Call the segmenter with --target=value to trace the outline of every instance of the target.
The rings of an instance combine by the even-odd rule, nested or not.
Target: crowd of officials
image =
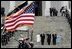
[[[46,40],[49,46],[51,43],[51,38],[52,40],[53,45],[56,45],[57,34],[53,33],[55,34],[52,34],[48,33],[47,35],[46,33],[47,39],[48,40]],[[45,34],[43,32],[41,35],[40,33],[41,41],[41,45],[44,45],[45,38]]]

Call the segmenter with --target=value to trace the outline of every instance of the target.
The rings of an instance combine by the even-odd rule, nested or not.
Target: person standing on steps
[[[41,35],[40,33],[41,41],[41,45],[44,45],[45,34],[43,32]]]
[[[51,34],[46,34],[47,36],[47,41],[48,45],[50,45],[51,39]]]
[[[54,45],[56,45],[57,34],[54,32],[52,35],[53,46]]]

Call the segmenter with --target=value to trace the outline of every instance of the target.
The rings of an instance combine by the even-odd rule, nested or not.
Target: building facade
[[[60,16],[60,12],[59,12],[61,7],[63,6],[67,6],[67,8],[71,10],[71,1],[35,1],[39,4],[38,7],[38,11],[36,15],[37,16],[50,16],[49,10],[50,12],[49,8],[54,7],[58,10],[58,16]],[[1,6],[5,8],[5,13],[6,15],[16,7],[22,3],[26,1],[1,1]],[[29,4],[33,1],[28,1],[28,5]]]

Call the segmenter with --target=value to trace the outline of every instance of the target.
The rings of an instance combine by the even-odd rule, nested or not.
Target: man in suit
[[[55,8],[55,13],[54,11],[55,15],[56,17],[58,13],[58,12]]]
[[[53,16],[57,16],[58,12],[55,7],[51,9],[53,9]]]
[[[56,45],[57,34],[55,33],[52,34],[53,39],[52,42],[53,40],[53,45]]]
[[[44,34],[40,34],[41,40],[41,45],[44,45],[45,34],[43,33]]]
[[[50,45],[51,39],[51,34],[46,34],[47,36],[47,41],[48,45]]]
[[[50,8],[50,16],[52,16],[52,8]]]

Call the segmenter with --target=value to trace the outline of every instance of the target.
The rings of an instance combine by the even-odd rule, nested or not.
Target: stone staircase
[[[33,36],[34,48],[67,48],[65,47],[70,48],[71,46],[71,30],[68,23],[67,24],[67,19],[65,17],[59,16],[52,17],[38,16],[40,17],[35,17],[34,30]],[[51,41],[51,45],[48,45],[46,41],[46,37],[47,38],[45,35],[45,40],[44,45],[41,45],[40,41],[38,44],[36,41],[36,35],[39,34],[43,33],[43,31],[46,35],[48,32],[46,31],[50,31],[51,35],[53,32],[57,32],[55,33],[60,34],[62,35],[62,39],[60,44],[54,45],[53,46]],[[10,42],[8,42],[10,43],[5,46],[0,46],[3,48],[17,48],[18,44],[19,43],[15,40],[11,38]],[[17,33],[16,31],[14,35],[15,39],[19,40],[17,39],[20,38],[20,34],[23,34],[25,37],[27,34],[27,32],[21,31],[17,31]]]
[[[60,47],[58,48],[64,47],[62,48],[66,47],[70,47],[71,37],[71,30],[67,21],[66,17],[60,16],[50,17],[46,17],[42,16],[44,17],[40,16],[35,18],[37,19],[36,20],[34,25],[34,29],[33,38],[35,40],[33,40],[36,46],[36,47],[41,48],[42,47],[43,48],[47,48],[45,47],[49,48],[49,47],[51,48],[56,47],[54,48],[58,47],[56,48]],[[43,33],[43,31],[46,35],[48,32],[46,31],[50,31],[51,35],[54,31],[55,32],[58,34],[62,35],[62,39],[60,44],[59,42],[59,46],[58,43],[56,46],[52,45],[52,41],[50,46],[48,45],[46,39],[47,41],[46,37],[47,38],[45,35],[45,39],[44,46],[41,45],[41,43],[37,43],[36,40],[36,35],[39,34]],[[38,46],[37,47],[37,45],[38,45]]]

